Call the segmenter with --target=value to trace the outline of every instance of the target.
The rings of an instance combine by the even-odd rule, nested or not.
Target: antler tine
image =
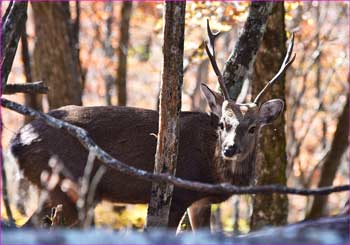
[[[214,34],[211,30],[209,23],[209,21],[207,18],[207,29],[209,40],[209,42],[206,42],[206,51],[214,71],[218,78],[219,84],[222,91],[223,95],[226,100],[230,99],[228,91],[224,83],[223,77],[219,69],[216,61],[215,52],[215,41],[218,36],[219,36],[220,32],[218,32]]]
[[[280,68],[278,72],[265,86],[260,92],[257,96],[254,101],[255,104],[257,104],[269,87],[271,87],[275,81],[277,81],[280,77],[287,69],[293,62],[295,59],[296,55],[295,53],[291,59],[291,57],[294,45],[294,32],[292,32],[292,34],[287,51],[286,55]]]

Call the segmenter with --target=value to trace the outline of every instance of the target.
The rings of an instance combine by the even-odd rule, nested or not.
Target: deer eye
[[[251,126],[248,130],[249,135],[250,134],[254,134],[256,129],[256,126]]]

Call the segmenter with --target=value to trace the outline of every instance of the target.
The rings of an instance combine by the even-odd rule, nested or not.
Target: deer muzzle
[[[241,152],[238,146],[234,144],[233,145],[225,146],[222,153],[223,153],[224,157],[227,158],[231,158],[237,154],[241,153]]]

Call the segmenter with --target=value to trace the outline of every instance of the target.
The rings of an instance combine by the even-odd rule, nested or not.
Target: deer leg
[[[48,201],[42,205],[42,207],[38,208],[27,221],[22,227],[23,228],[48,228],[50,225],[48,218],[50,217],[52,207],[50,202]]]
[[[52,209],[61,203],[63,207],[63,221],[62,226],[73,226],[78,224],[78,211],[76,205],[65,193],[61,191],[59,187],[56,187],[54,190],[50,191],[48,200],[44,202],[44,203],[31,217],[26,223],[23,227],[35,227],[48,228],[51,224],[50,220]]]
[[[23,215],[27,214],[26,213],[25,202],[28,200],[30,183],[27,179],[23,178],[22,177],[19,181],[18,194],[18,199],[16,205],[19,212]]]
[[[188,208],[188,212],[192,229],[194,231],[198,230],[199,229],[210,229],[211,206],[210,204],[198,204],[194,203]]]
[[[186,206],[182,205],[176,205],[176,203],[172,203],[170,210],[169,216],[168,227],[174,229],[176,229],[178,226],[182,217],[184,214],[186,210]]]

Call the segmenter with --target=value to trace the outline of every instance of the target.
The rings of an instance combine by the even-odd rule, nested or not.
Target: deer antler
[[[295,60],[296,54],[291,58],[292,50],[293,52],[294,40],[294,32],[292,32],[292,34],[287,51],[286,55],[282,64],[278,72],[265,86],[260,92],[257,96],[254,101],[255,104],[257,104],[269,87],[271,87],[275,81],[279,79],[280,77],[287,69],[293,62]]]
[[[214,71],[218,78],[219,84],[222,91],[223,95],[226,100],[229,100],[229,94],[227,89],[224,83],[223,77],[219,69],[216,61],[215,52],[215,41],[218,36],[219,36],[220,32],[212,33],[209,23],[209,21],[207,18],[207,29],[209,40],[209,42],[206,42],[206,51]]]

